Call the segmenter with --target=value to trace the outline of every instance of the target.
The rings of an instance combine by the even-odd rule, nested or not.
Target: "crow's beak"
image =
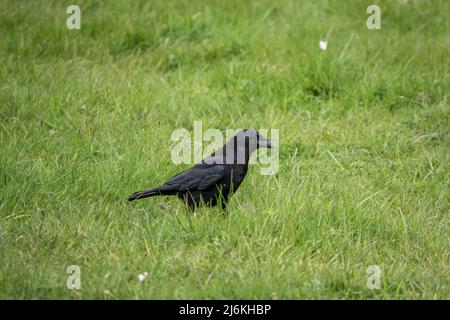
[[[260,139],[258,142],[258,147],[270,148],[274,148],[273,147],[270,141],[265,139]]]

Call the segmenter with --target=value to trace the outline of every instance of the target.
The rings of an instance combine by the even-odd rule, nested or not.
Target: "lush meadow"
[[[75,1],[81,7],[81,30],[66,29],[66,1],[0,1],[0,298],[115,299],[203,298],[310,299],[413,298],[450,299],[450,174],[450,104],[450,1],[380,1],[382,30],[367,29],[367,1],[124,1]],[[275,128],[280,130],[279,155],[280,169],[276,175],[261,176],[259,165],[252,166],[245,181],[231,201],[226,216],[217,209],[202,208],[192,215],[178,199],[160,197],[129,203],[125,200],[131,192],[156,185],[189,166],[171,163],[172,131],[180,127],[193,131],[194,121],[202,121],[204,128]],[[77,264],[81,270],[81,290],[68,291],[66,267]],[[377,264],[381,270],[381,287],[372,290],[367,287],[367,267]],[[319,50],[319,40],[328,40],[328,50]],[[149,273],[143,282],[136,277],[143,272]]]

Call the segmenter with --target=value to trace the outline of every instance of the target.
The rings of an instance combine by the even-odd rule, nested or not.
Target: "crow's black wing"
[[[189,169],[185,171],[178,174],[170,179],[165,183],[157,188],[161,191],[179,191],[198,190],[202,190],[206,189],[211,186],[223,179],[226,175],[226,167],[223,165],[214,164],[210,165],[204,163],[200,163]]]

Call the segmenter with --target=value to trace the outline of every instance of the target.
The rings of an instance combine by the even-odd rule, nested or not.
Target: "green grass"
[[[76,1],[82,11],[80,31],[65,28],[67,1],[2,1],[0,5],[0,249],[0,298],[116,299],[209,298],[446,299],[450,298],[450,207],[449,203],[450,93],[450,3],[444,0],[376,1],[382,9],[382,30],[366,29],[367,7],[373,2],[359,1],[95,1]],[[175,166],[170,159],[171,133],[176,128],[192,129],[195,121],[203,121],[203,128],[276,128],[280,130],[280,171],[274,176],[259,175],[260,165],[252,166],[238,193],[232,199],[226,217],[219,210],[203,208],[191,215],[178,199],[158,197],[129,204],[125,199],[131,192],[159,184],[188,166]],[[81,290],[74,294],[65,288],[69,264],[81,266]],[[369,290],[366,286],[368,265],[381,266],[381,289]],[[319,51],[319,40],[328,37],[328,51]],[[138,273],[150,273],[142,283],[137,280]]]

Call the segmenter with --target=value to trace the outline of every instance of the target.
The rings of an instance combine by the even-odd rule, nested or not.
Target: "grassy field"
[[[102,1],[74,1],[81,9],[81,30],[67,30],[67,1],[0,1],[0,11],[0,298],[115,299],[205,298],[308,299],[371,299],[450,298],[450,162],[449,158],[450,138],[450,1],[373,1],[381,7],[381,31],[366,28],[367,6],[373,2],[361,1]],[[129,204],[125,199],[132,192],[161,183],[189,165],[174,165],[171,160],[171,133],[178,128],[193,130],[194,121],[203,121],[203,128],[274,128],[280,130],[280,171],[274,176],[261,176],[259,165],[253,165],[238,193],[231,200],[227,216],[207,207],[190,214],[177,198],[156,197]],[[71,291],[66,288],[67,266],[78,265],[81,270],[81,290]],[[366,285],[369,265],[381,267],[381,288],[370,290]],[[328,50],[319,50],[319,41],[327,39]],[[149,276],[141,283],[136,276],[147,271]]]

